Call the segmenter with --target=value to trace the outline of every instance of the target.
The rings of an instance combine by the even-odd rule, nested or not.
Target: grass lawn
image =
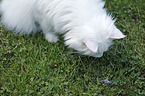
[[[42,32],[37,34],[23,35],[15,34],[7,30],[0,24],[0,96],[6,96],[10,95],[15,96],[20,95],[31,96],[50,96],[52,95],[57,96],[62,95],[60,96],[68,95],[79,96],[77,95],[84,96],[92,95],[101,96],[145,96],[145,0],[106,0],[106,5],[107,11],[117,18],[116,25],[127,37],[123,39],[114,41],[115,44],[106,52],[105,52],[103,57],[99,58],[95,58],[87,56],[83,56],[79,54],[68,54],[74,50],[68,49],[64,46],[63,41],[60,36],[60,40],[56,43],[50,43],[46,41]],[[108,75],[109,81],[113,82],[115,86],[110,86],[100,81],[107,78]]]

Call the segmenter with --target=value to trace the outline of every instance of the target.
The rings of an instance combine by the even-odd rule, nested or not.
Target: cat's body
[[[111,16],[108,16],[105,9],[103,9],[105,3],[100,0],[3,0],[1,3],[0,7],[0,11],[2,15],[2,19],[1,17],[2,22],[9,30],[13,30],[17,33],[28,34],[32,32],[35,33],[38,31],[42,30],[45,35],[45,38],[50,42],[56,42],[58,39],[57,35],[63,33],[64,35],[65,44],[69,47],[74,49],[80,52],[82,52],[82,54],[96,57],[100,57],[102,56],[104,51],[106,51],[111,44],[111,43],[113,39],[118,39],[126,37],[116,28],[114,24],[115,20],[112,20]]]

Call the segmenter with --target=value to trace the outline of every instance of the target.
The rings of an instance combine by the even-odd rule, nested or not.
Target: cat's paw
[[[57,36],[54,34],[45,34],[45,39],[49,41],[47,42],[57,42],[58,40],[58,36]]]

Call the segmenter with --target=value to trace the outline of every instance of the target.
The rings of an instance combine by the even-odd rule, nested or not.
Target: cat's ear
[[[115,39],[120,39],[126,37],[126,36],[122,34],[122,33],[119,29],[115,28],[113,33],[110,37],[110,38]]]
[[[84,43],[91,51],[96,53],[98,49],[98,45],[95,41],[88,39],[84,41]]]

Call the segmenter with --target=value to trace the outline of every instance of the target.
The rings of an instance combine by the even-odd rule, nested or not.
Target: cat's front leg
[[[57,35],[53,29],[52,25],[48,23],[50,21],[44,20],[42,21],[41,21],[40,25],[43,32],[45,36],[45,39],[49,41],[47,42],[57,42],[58,40],[58,36]]]
[[[45,39],[49,41],[47,42],[57,42],[58,40],[58,36],[55,35],[57,34],[55,34],[51,32],[52,33],[48,32],[46,33],[45,34]]]

